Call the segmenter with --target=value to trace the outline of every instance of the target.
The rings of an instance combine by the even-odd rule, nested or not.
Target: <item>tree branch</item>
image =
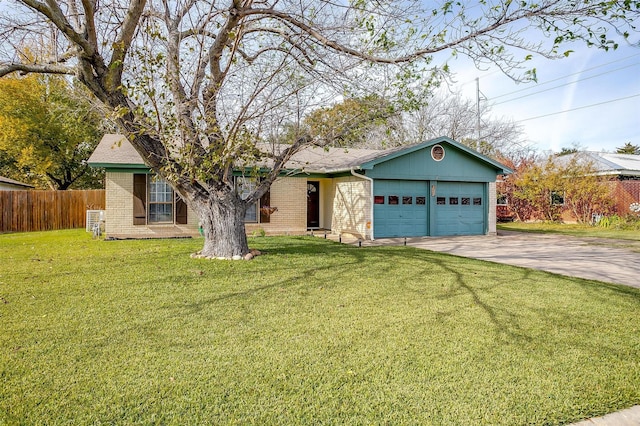
[[[97,38],[95,20],[95,0],[82,0],[82,4],[84,9],[85,15],[85,34],[88,41],[91,46],[97,51],[98,47],[98,43]]]
[[[77,74],[75,68],[66,66],[51,64],[0,64],[0,78],[14,72],[20,72],[21,74],[36,73],[52,74],[71,75]]]
[[[106,80],[106,86],[109,91],[113,91],[117,90],[121,84],[122,76],[124,69],[124,61],[128,51],[131,46],[132,40],[135,34],[146,4],[146,0],[131,0],[125,19],[120,32],[114,43],[114,48],[111,60],[108,69],[108,74]]]

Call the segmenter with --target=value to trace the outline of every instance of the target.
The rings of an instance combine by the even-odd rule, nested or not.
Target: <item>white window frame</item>
[[[167,181],[156,175],[149,175],[147,181],[148,200],[147,205],[148,210],[147,217],[148,224],[171,224],[175,223],[175,193]],[[170,206],[170,220],[152,220],[153,215],[152,210],[152,205],[161,206]],[[154,189],[161,185],[162,187],[163,191],[154,191]],[[159,216],[159,214],[155,212],[155,216]],[[161,215],[166,217],[166,213]],[[161,197],[161,201],[157,199]]]
[[[244,176],[237,176],[235,180],[236,190],[242,199],[244,200],[254,191],[258,184],[258,179]],[[247,210],[244,220],[245,223],[260,223],[259,201],[255,201]]]

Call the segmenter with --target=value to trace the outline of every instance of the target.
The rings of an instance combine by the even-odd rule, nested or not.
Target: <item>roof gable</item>
[[[361,166],[362,169],[372,169],[375,165],[422,150],[430,148],[436,145],[443,145],[452,147],[457,150],[462,152],[471,158],[492,168],[499,172],[498,174],[511,174],[512,170],[492,159],[483,155],[476,151],[447,137],[441,137],[409,146],[399,147],[394,149],[383,151],[382,155],[365,162]]]
[[[88,163],[93,167],[110,167],[135,168],[146,167],[142,158],[124,135],[116,134],[105,134],[88,160]]]

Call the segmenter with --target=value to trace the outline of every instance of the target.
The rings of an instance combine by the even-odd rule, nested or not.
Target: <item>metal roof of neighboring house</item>
[[[593,161],[594,166],[600,174],[619,175],[636,176],[640,176],[640,155],[630,154],[605,153],[601,152],[586,152],[589,159]]]
[[[319,173],[324,174],[346,172],[352,169],[370,169],[376,164],[440,143],[447,143],[488,164],[500,171],[499,175],[511,173],[509,169],[496,161],[482,155],[473,150],[446,137],[442,137],[425,142],[382,150],[343,148],[307,147],[294,154],[286,164],[286,169],[306,173]],[[123,135],[106,134],[102,139],[88,161],[91,166],[99,167],[139,168],[145,164],[142,158]],[[277,153],[286,148],[286,145],[275,145],[264,144],[261,148],[266,152]],[[270,167],[270,162],[266,161],[261,167]]]
[[[0,183],[5,184],[11,185],[28,188],[34,188],[34,186],[32,185],[21,182],[8,178],[1,176],[0,177]]]

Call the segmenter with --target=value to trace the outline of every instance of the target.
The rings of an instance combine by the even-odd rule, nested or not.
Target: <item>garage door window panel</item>
[[[403,196],[402,199],[402,204],[405,205],[409,205],[413,204],[413,197],[411,196]]]
[[[459,200],[458,197],[449,197],[449,204],[452,205],[457,205],[459,204]]]
[[[374,196],[374,204],[385,204],[385,197],[383,196]]]
[[[400,197],[391,195],[389,196],[388,197],[388,204],[391,205],[398,205],[399,203],[399,198]]]

